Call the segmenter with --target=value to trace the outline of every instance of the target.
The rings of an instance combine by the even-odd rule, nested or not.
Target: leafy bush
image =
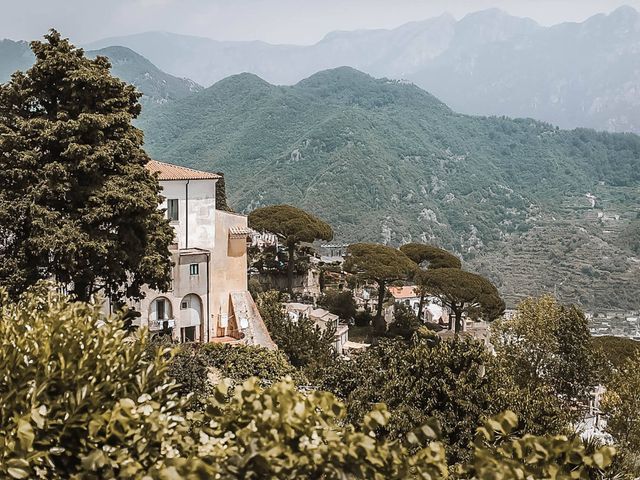
[[[410,339],[415,332],[420,327],[420,323],[415,313],[411,307],[404,304],[399,304],[399,303],[394,306],[394,318],[388,328],[388,333],[392,335],[399,335],[406,339]]]
[[[325,369],[321,378],[320,388],[331,390],[346,402],[350,421],[359,422],[373,403],[386,403],[390,413],[390,420],[381,433],[390,438],[400,438],[432,417],[440,422],[443,440],[448,449],[448,458],[455,463],[469,457],[474,430],[489,409],[492,399],[488,390],[489,379],[483,375],[487,354],[483,345],[470,339],[434,343],[428,339],[417,339],[409,344],[402,340],[381,339],[378,344],[355,356],[349,361],[336,361]]]
[[[173,438],[183,434],[186,428],[181,411],[187,400],[178,396],[174,385],[166,380],[167,362],[162,349],[150,358],[146,351],[146,335],[127,338],[120,317],[105,318],[97,306],[80,303],[69,303],[65,297],[48,289],[49,285],[42,285],[23,295],[17,303],[10,302],[5,292],[0,291],[0,430],[0,478],[68,478],[93,471],[96,478],[141,477],[144,472],[153,472],[158,460],[174,450]]]

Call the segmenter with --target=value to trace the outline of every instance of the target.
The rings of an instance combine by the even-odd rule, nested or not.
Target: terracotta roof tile
[[[186,167],[171,164],[152,160],[150,160],[145,167],[152,172],[158,172],[158,180],[202,180],[217,179],[221,178],[220,175],[212,173],[200,171]]]
[[[416,286],[412,285],[411,286],[393,287],[389,287],[390,292],[395,299],[402,299],[418,297],[419,295],[415,292]]]

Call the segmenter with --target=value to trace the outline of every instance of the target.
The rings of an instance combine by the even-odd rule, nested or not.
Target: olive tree
[[[415,263],[400,250],[382,244],[364,243],[357,243],[349,246],[347,250],[347,258],[345,262],[344,269],[361,277],[375,281],[378,286],[378,302],[376,314],[374,321],[374,328],[379,332],[385,332],[386,324],[382,316],[383,304],[387,286],[390,282],[408,279],[416,269]]]
[[[438,298],[444,305],[449,308],[455,317],[455,331],[457,335],[462,329],[463,314],[473,318],[482,318],[487,321],[491,321],[501,316],[505,308],[505,304],[495,286],[487,279],[479,275],[464,271],[458,268],[441,268],[437,269],[420,271],[416,276],[419,286]]]
[[[256,209],[249,214],[248,219],[249,226],[258,231],[274,233],[283,241],[288,251],[288,275],[287,286],[289,294],[293,294],[293,281],[295,266],[295,251],[301,242],[312,242],[316,240],[331,240],[333,236],[333,231],[330,225],[313,215],[298,208],[288,205],[276,205]]]
[[[399,248],[404,253],[422,269],[453,268],[461,269],[462,265],[460,259],[451,253],[441,248],[429,244],[413,243],[408,243]],[[424,304],[424,300],[428,292],[419,285],[416,292],[420,295],[419,307],[417,316],[421,321]]]

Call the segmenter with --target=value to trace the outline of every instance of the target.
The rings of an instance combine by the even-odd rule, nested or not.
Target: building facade
[[[166,293],[146,288],[144,298],[135,305],[141,315],[137,323],[149,329],[151,333],[170,332],[175,341],[247,343],[276,348],[247,289],[247,243],[250,233],[245,216],[224,211],[216,210],[216,185],[219,175],[151,160],[146,167],[156,174],[161,186],[164,199],[159,208],[165,209],[167,217],[175,232],[175,239],[171,249],[173,265],[171,287]]]

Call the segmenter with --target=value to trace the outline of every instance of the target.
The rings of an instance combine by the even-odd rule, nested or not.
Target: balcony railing
[[[175,328],[175,319],[154,319],[149,320],[148,327],[150,331],[155,331],[162,330],[166,328]]]

